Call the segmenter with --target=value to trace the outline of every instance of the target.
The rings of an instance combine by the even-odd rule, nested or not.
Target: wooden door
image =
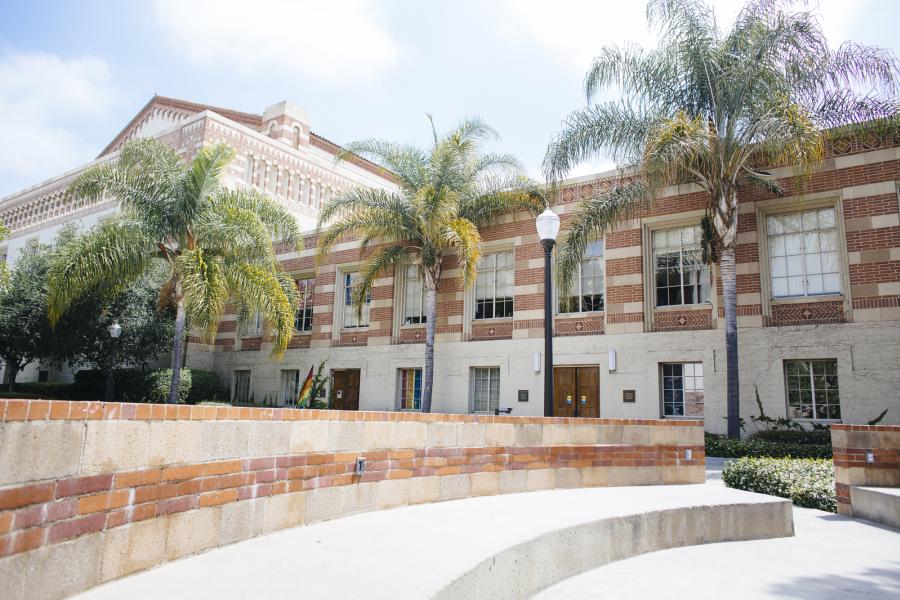
[[[588,418],[599,418],[599,367],[578,367],[576,375],[577,386],[576,397],[578,401],[577,408],[577,416]]]
[[[590,367],[554,367],[554,416],[569,417],[582,417],[595,418],[599,417],[599,367],[588,366]]]
[[[350,410],[355,411],[359,409],[359,398],[360,370],[356,369],[351,369],[347,370],[333,370],[332,408],[338,410]]]
[[[554,367],[554,416],[563,417],[574,416],[575,400],[577,390],[576,381],[577,368],[573,367]]]

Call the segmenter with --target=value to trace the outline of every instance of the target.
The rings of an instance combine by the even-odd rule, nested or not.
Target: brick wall
[[[849,288],[843,290],[843,298],[812,299],[802,303],[765,300],[758,235],[757,203],[775,203],[775,213],[780,199],[755,188],[739,189],[740,216],[737,245],[739,322],[742,327],[764,327],[898,319],[900,296],[900,213],[895,182],[900,176],[900,149],[894,139],[874,137],[863,143],[856,139],[829,143],[829,160],[812,177],[803,191],[797,188],[788,169],[774,169],[789,196],[817,194],[840,200],[844,234],[842,260]],[[653,274],[645,272],[643,221],[652,218],[655,226],[665,226],[666,219],[704,208],[705,195],[694,190],[678,193],[685,185],[661,197],[635,220],[621,224],[605,236],[605,311],[587,314],[577,329],[559,317],[555,326],[560,335],[602,334],[709,329],[717,328],[722,314],[721,291],[714,268],[712,276],[717,304],[710,313],[709,307],[688,307],[676,312],[645,307],[645,285],[653,285]],[[495,247],[513,251],[515,260],[515,317],[491,323],[466,322],[465,299],[474,292],[464,289],[454,256],[445,258],[445,276],[440,285],[437,310],[439,330],[446,342],[543,336],[543,255],[534,229],[533,216],[519,212],[481,231],[488,253]],[[344,335],[333,335],[334,316],[335,271],[364,259],[351,244],[345,244],[323,260],[316,283],[313,345],[347,345]],[[416,343],[415,332],[391,335],[393,314],[390,308],[396,279],[391,272],[373,291],[373,299],[383,299],[383,304],[372,311],[369,337],[356,334],[358,344]],[[564,234],[577,202],[597,190],[608,188],[610,179],[572,184],[563,190],[556,207],[561,213]],[[302,253],[281,254],[284,269],[297,273],[314,271],[314,239],[309,237]],[[223,329],[219,337],[234,340],[235,334]],[[219,345],[221,351],[235,346]]]
[[[851,486],[900,487],[900,426],[844,425],[833,425],[832,430],[832,439],[836,489],[839,513],[853,517]],[[866,455],[871,452],[872,462],[868,462]]]
[[[704,447],[701,421],[678,421],[542,418],[298,410],[290,409],[184,406],[29,400],[1,400],[0,415],[0,581],[11,582],[3,598],[61,596],[172,559],[267,532],[362,511],[472,496],[565,487],[703,482]],[[37,592],[45,576],[59,584],[47,595]],[[80,576],[62,581],[51,574],[74,571]],[[354,472],[357,458],[367,461],[363,474]]]

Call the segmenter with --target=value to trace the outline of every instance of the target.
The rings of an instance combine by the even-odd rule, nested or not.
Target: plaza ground
[[[695,546],[651,553],[616,562],[561,582],[537,595],[534,600],[584,600],[600,598],[615,598],[619,600],[658,598],[720,599],[724,597],[755,599],[774,598],[804,600],[844,600],[900,597],[900,532],[858,520],[816,510],[794,507],[795,537]],[[707,485],[720,486],[721,459],[708,459]]]

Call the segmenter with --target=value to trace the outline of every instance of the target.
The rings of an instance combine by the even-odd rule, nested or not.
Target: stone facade
[[[900,213],[897,184],[900,174],[900,139],[868,135],[828,142],[825,159],[802,191],[793,182],[791,168],[770,168],[788,192],[782,199],[748,186],[739,191],[740,214],[737,244],[738,310],[743,416],[757,414],[756,392],[767,414],[863,424],[889,407],[886,422],[899,422],[900,350]],[[708,431],[725,431],[725,361],[722,296],[716,267],[711,268],[701,302],[659,304],[654,240],[674,229],[698,226],[706,199],[698,187],[688,184],[667,188],[650,208],[608,233],[603,241],[602,310],[555,315],[555,366],[595,366],[599,373],[600,417],[636,418],[679,417],[667,412],[663,368],[670,364],[699,364],[699,389],[682,388],[685,415],[702,407]],[[355,328],[344,322],[343,283],[365,258],[353,242],[338,245],[320,264],[315,264],[315,238],[310,233],[302,250],[279,248],[278,258],[285,270],[300,279],[312,279],[312,326],[298,333],[282,362],[273,361],[266,333],[237,325],[234,314],[227,314],[214,343],[205,347],[192,338],[188,365],[215,370],[233,390],[237,371],[249,371],[249,394],[258,402],[285,397],[284,382],[327,359],[328,370],[360,370],[359,407],[372,410],[396,410],[400,405],[399,370],[424,366],[424,326],[404,319],[406,272],[386,273],[373,287],[367,325]],[[464,289],[455,256],[446,257],[438,293],[436,367],[433,411],[466,413],[474,411],[473,370],[480,367],[499,370],[498,408],[512,408],[515,414],[538,415],[543,413],[543,255],[530,214],[511,214],[483,230],[484,253],[512,253],[513,316],[476,320],[474,289]],[[222,139],[238,148],[239,156],[228,175],[233,185],[256,185],[294,209],[302,225],[309,228],[322,201],[319,182],[341,190],[349,185],[393,186],[383,173],[364,163],[334,167],[333,162],[305,163],[303,151],[331,158],[337,147],[308,132],[305,113],[283,102],[258,116],[211,108],[187,117],[189,103],[158,99],[152,102],[107,149],[112,152],[130,135],[152,132],[188,153],[204,142]],[[798,256],[780,257],[772,239],[778,218],[825,210],[834,244],[815,268],[830,269],[827,289],[785,294],[776,290],[780,260],[794,261]],[[59,207],[33,190],[0,202],[0,217],[13,226],[15,246],[35,228],[72,214],[67,203]],[[840,412],[807,404],[790,409],[787,369],[798,360],[811,369],[826,364],[836,389],[831,397]],[[580,200],[612,185],[610,173],[569,180],[555,206],[565,228]],[[58,195],[71,174],[44,186]],[[795,394],[817,398],[815,391],[803,388]],[[617,368],[608,369],[614,353]]]

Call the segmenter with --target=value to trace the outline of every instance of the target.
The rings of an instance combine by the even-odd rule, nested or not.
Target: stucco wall
[[[786,416],[786,401],[783,360],[837,358],[843,423],[866,423],[888,408],[885,423],[900,422],[900,413],[900,322],[885,322],[740,329],[741,416],[758,415],[756,388],[768,416]],[[724,333],[718,329],[689,332],[664,332],[555,338],[554,343],[555,365],[597,365],[600,370],[600,417],[654,419],[661,416],[659,362],[702,361],[704,365],[705,427],[709,432],[725,432],[725,362]],[[397,369],[424,365],[424,348],[420,343],[381,346],[290,349],[282,361],[273,361],[265,344],[261,351],[216,352],[214,365],[224,382],[230,383],[235,369],[251,369],[251,387],[257,401],[278,392],[281,369],[299,369],[303,378],[311,367],[326,359],[326,369],[360,368],[361,372],[360,408],[364,410],[394,410],[397,402]],[[513,407],[513,415],[537,416],[543,414],[543,371],[534,372],[533,353],[544,351],[542,338],[476,342],[447,342],[437,345],[433,411],[445,413],[470,413],[470,367],[499,365],[500,371],[500,408]],[[617,371],[609,373],[607,350],[616,349]],[[187,361],[207,361],[211,353],[195,352]],[[635,390],[635,403],[623,403],[623,390]],[[528,402],[518,402],[517,390],[528,390]],[[208,368],[209,361],[196,364]]]
[[[704,453],[701,421],[567,419],[220,407],[148,405],[89,402],[0,400],[0,569],[5,598],[57,598],[166,561],[278,529],[320,521],[357,512],[473,496],[568,487],[692,483],[704,481]],[[355,472],[357,458],[367,461],[362,473]]]

